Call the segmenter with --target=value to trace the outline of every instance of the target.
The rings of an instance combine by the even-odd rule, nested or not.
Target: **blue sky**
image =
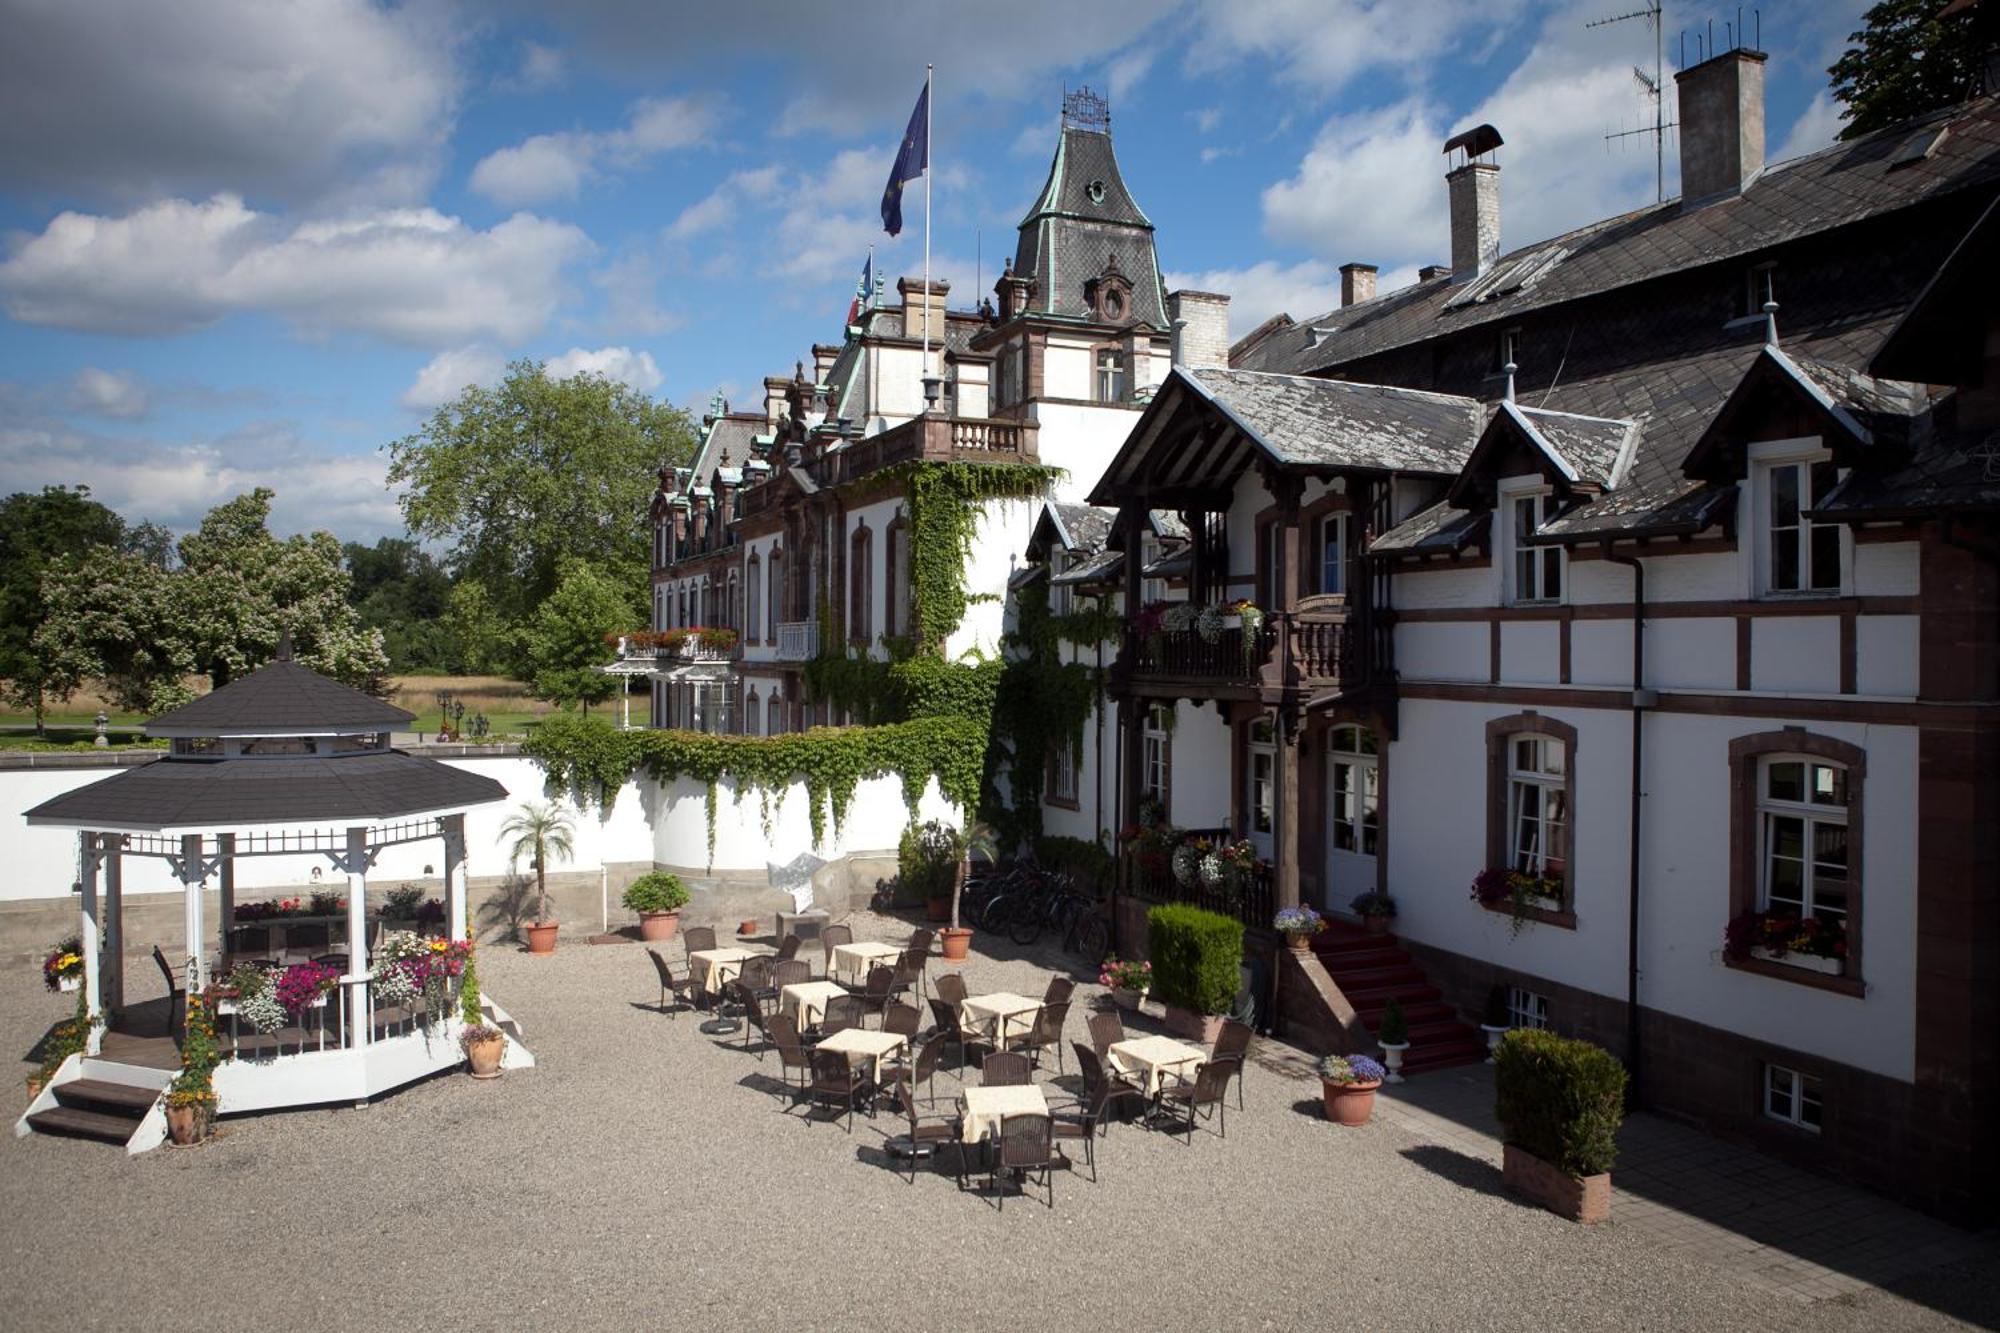
[[[376,4],[353,0],[0,0],[10,41],[0,46],[0,489],[83,483],[125,514],[188,527],[212,504],[259,483],[278,491],[273,526],[369,540],[401,528],[382,450],[468,381],[489,381],[516,356],[600,370],[697,411],[717,389],[747,403],[818,341],[833,341],[870,242],[887,277],[921,270],[921,205],[897,241],[881,236],[876,202],[928,59],[936,62],[934,264],[963,306],[989,288],[1047,169],[1064,83],[1107,92],[1125,179],[1154,222],[1169,283],[1231,293],[1238,334],[1280,309],[1302,318],[1333,305],[1340,262],[1377,263],[1386,289],[1447,255],[1442,140],[1482,119],[1501,128],[1503,244],[1508,248],[1654,198],[1649,140],[1602,141],[1652,117],[1632,67],[1653,58],[1644,23],[1584,27],[1632,0],[1512,5],[1456,0],[1245,0],[1209,5],[1134,0],[1114,6],[1020,0],[1000,8],[744,0],[725,6],[661,6],[649,0]],[[1824,147],[1839,127],[1823,73],[1857,23],[1862,0],[1781,0],[1762,9],[1771,158]],[[1681,37],[1737,18],[1736,7],[1667,10],[1669,84]]]

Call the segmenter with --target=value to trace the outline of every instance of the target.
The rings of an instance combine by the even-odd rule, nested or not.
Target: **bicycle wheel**
[[[990,899],[985,903],[975,928],[999,933],[1007,928],[1018,903],[1018,895],[1004,892]]]
[[[1042,903],[1024,904],[1022,910],[1016,913],[1011,922],[1010,937],[1017,946],[1030,946],[1040,935],[1046,910]]]
[[[1092,910],[1078,921],[1075,931],[1075,943],[1077,951],[1091,968],[1100,967],[1110,951],[1111,940],[1109,922]]]

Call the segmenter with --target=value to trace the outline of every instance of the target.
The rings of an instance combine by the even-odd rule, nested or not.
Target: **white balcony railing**
[[[816,620],[782,622],[778,624],[777,661],[807,661],[816,656],[818,649],[818,624]]]

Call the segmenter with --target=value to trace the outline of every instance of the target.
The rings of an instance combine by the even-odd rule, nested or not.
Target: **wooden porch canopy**
[[[451,938],[463,939],[465,887],[464,813],[508,796],[500,782],[389,748],[390,733],[414,717],[293,662],[287,637],[275,661],[189,705],[151,720],[146,731],[173,742],[166,756],[41,803],[25,814],[29,824],[79,829],[82,869],[80,922],[87,1002],[92,1016],[123,1003],[122,861],[129,854],[165,859],[182,883],[190,989],[203,985],[207,972],[203,890],[211,874],[219,878],[222,940],[233,923],[235,861],[245,856],[321,856],[348,877],[349,974],[342,980],[360,1000],[367,981],[366,873],[384,848],[434,838],[442,840]],[[99,959],[99,872],[106,885],[101,919],[108,958]]]

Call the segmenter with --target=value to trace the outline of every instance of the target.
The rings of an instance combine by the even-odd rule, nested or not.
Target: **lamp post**
[[[108,714],[100,709],[96,714],[94,720],[95,733],[93,741],[93,745],[98,748],[107,748],[109,744],[107,732],[109,720]]]

